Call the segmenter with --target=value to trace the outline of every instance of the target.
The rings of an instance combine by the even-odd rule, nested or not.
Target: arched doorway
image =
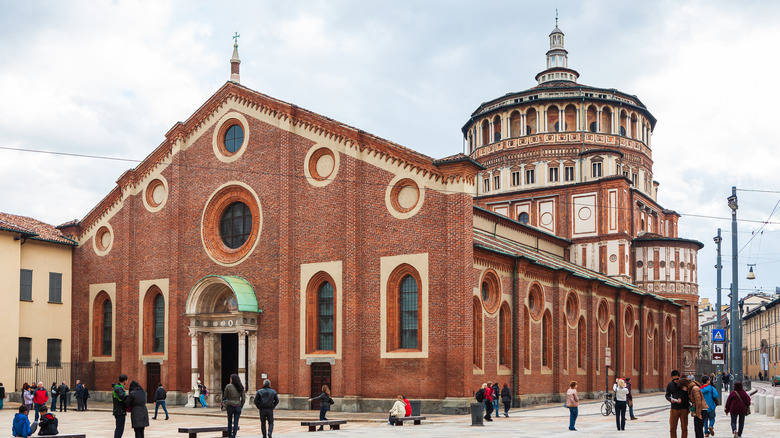
[[[256,295],[250,283],[241,277],[209,275],[199,280],[191,290],[186,303],[186,316],[190,318],[189,333],[191,340],[191,389],[197,387],[197,381],[201,380],[209,391],[208,403],[220,403],[223,387],[228,383],[229,374],[237,373],[248,390],[256,381],[257,334],[258,318],[262,312],[258,307]],[[198,346],[203,342],[203,370],[199,369]],[[187,406],[194,406],[193,392],[191,391]]]

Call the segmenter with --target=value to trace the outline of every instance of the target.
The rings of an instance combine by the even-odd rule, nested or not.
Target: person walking
[[[332,403],[331,392],[328,385],[323,385],[321,389],[322,393],[318,396],[307,400],[310,402],[317,400],[321,400],[320,410],[319,417],[319,421],[327,421],[326,414],[329,410]],[[323,430],[323,426],[320,426],[319,430]]]
[[[714,436],[715,432],[714,427],[716,412],[716,408],[718,404],[716,401],[718,397],[717,391],[711,382],[708,376],[704,376],[702,380],[701,392],[708,407],[707,411],[703,413],[703,429],[705,437]]]
[[[279,402],[277,392],[271,388],[271,381],[265,378],[262,389],[258,390],[255,396],[254,402],[259,411],[259,415],[261,423],[261,431],[264,438],[272,438],[274,423],[274,418],[273,413],[275,408]]]
[[[79,379],[76,382],[75,396],[77,403],[77,411],[84,411],[84,387],[81,383]]]
[[[245,390],[237,374],[230,374],[230,383],[226,385],[223,394],[226,408],[228,425],[228,432],[229,438],[235,438],[237,433],[239,420],[246,398],[245,394]]]
[[[200,401],[201,389],[202,385],[200,380],[197,380],[197,384],[195,388],[193,388],[194,393],[193,398],[194,398],[193,403],[193,408],[197,408],[200,403],[202,407],[203,406]]]
[[[632,387],[630,381],[631,377],[627,377],[625,378],[626,386],[627,390],[628,388],[627,403],[629,412],[629,416],[630,420],[637,420],[638,418],[634,416],[633,407],[633,398]]]
[[[613,386],[613,390],[615,393],[615,410],[617,430],[625,430],[626,415],[628,391],[625,380],[621,379],[617,379],[615,384]]]
[[[396,422],[395,419],[403,417],[405,414],[405,405],[403,401],[403,395],[398,395],[396,400],[389,412],[389,416],[388,425],[396,426]]]
[[[51,410],[52,412],[56,412],[57,408],[58,395],[58,386],[56,382],[57,381],[53,382],[50,389],[51,399]]]
[[[504,406],[504,416],[508,418],[508,413],[511,405],[512,399],[512,395],[507,383],[504,383],[503,387],[501,391],[501,399]]]
[[[493,411],[493,396],[492,383],[490,380],[486,385],[484,394],[485,400],[484,402],[485,404],[486,415],[484,416],[484,420],[492,422],[491,415]]]
[[[148,411],[146,405],[147,396],[146,392],[137,381],[132,381],[129,387],[129,391],[126,402],[131,414],[131,425],[135,433],[135,438],[144,438],[145,427],[149,427],[149,422]]]
[[[569,430],[576,431],[575,425],[578,414],[578,410],[579,400],[577,391],[577,387],[578,383],[575,381],[570,381],[570,387],[567,391],[566,398],[566,402],[565,406],[570,410],[570,417]],[[506,383],[505,386],[506,389]]]
[[[124,386],[127,384],[128,378],[127,374],[120,374],[119,379],[119,383],[113,385],[112,394],[112,400],[113,404],[112,413],[115,418],[115,427],[114,438],[121,438],[124,432],[126,419],[127,397]]]
[[[35,410],[35,422],[39,421],[39,408],[47,403],[49,397],[47,392],[43,385],[43,382],[39,382],[34,392],[33,399]]]
[[[727,391],[729,391],[730,385],[730,374],[727,372],[725,372],[722,377],[722,381],[724,385],[724,389]]]
[[[666,389],[665,398],[671,403],[670,412],[670,438],[677,438],[677,426],[679,422],[682,431],[681,438],[687,438],[688,432],[688,426],[689,404],[687,392],[681,388],[679,384],[680,378],[680,372],[674,369],[671,373],[672,380],[668,384]]]
[[[680,381],[680,386],[687,391],[691,407],[691,415],[694,420],[694,430],[696,438],[704,438],[704,415],[709,408],[705,401],[700,388],[700,384],[694,380],[682,379]]]
[[[63,412],[67,411],[67,407],[69,395],[70,388],[66,384],[64,380],[57,389],[58,396],[60,401],[60,412]]]
[[[28,415],[29,411],[33,409],[33,391],[29,384],[25,382],[22,388],[22,399],[23,405],[27,407],[26,415]]]
[[[205,399],[209,394],[207,387],[199,382],[199,389],[200,395],[199,397],[200,403],[203,408],[207,408],[206,399]]]
[[[90,397],[90,395],[88,389],[86,385],[83,385],[83,395],[84,393],[83,402],[83,409],[85,412],[88,408],[88,400]]]
[[[0,383],[0,410],[4,409],[3,408],[4,399],[6,398],[6,391],[1,381]]]
[[[493,401],[493,412],[495,413],[495,417],[500,417],[499,411],[499,407],[500,389],[498,382],[495,382],[492,387]]]
[[[153,419],[156,421],[159,407],[162,406],[166,416],[165,420],[169,420],[169,416],[166,405],[167,392],[164,388],[162,383],[159,383],[157,388],[155,392],[155,409]]]
[[[58,435],[58,420],[53,413],[49,413],[46,405],[40,407],[41,416],[40,421],[38,425],[40,430],[39,435]]]
[[[751,400],[749,395],[744,390],[742,382],[735,382],[733,388],[726,401],[724,408],[726,414],[731,416],[731,425],[733,436],[733,438],[741,437],[744,427],[745,418],[751,404]]]

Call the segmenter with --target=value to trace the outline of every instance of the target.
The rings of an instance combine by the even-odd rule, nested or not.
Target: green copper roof
[[[231,289],[234,293],[238,304],[238,310],[244,312],[260,312],[255,293],[250,283],[246,280],[237,276],[225,276],[211,275],[203,278],[214,277],[222,279]]]

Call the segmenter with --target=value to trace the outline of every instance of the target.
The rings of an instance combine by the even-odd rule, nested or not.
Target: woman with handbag
[[[704,438],[704,420],[708,407],[701,390],[700,385],[696,380],[680,379],[680,387],[687,391],[690,404],[690,411],[694,421],[694,430],[696,438]]]
[[[742,382],[735,382],[733,385],[733,390],[729,395],[724,407],[726,415],[731,415],[731,426],[734,438],[741,437],[744,427],[745,416],[750,414],[750,409],[751,401],[749,396],[744,390]]]
[[[327,421],[326,414],[329,410],[330,406],[333,402],[331,397],[331,393],[328,385],[322,385],[322,393],[318,396],[310,399],[307,401],[311,402],[315,400],[321,400],[320,412],[319,417],[319,421]],[[323,426],[320,426],[319,430],[323,430]]]

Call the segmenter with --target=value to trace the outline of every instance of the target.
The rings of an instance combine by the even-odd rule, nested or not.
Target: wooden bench
[[[58,434],[57,437],[74,438],[86,438],[86,434]]]
[[[229,437],[228,428],[227,426],[211,426],[209,427],[180,427],[178,430],[179,433],[184,433],[188,434],[188,438],[197,438],[197,433],[222,432],[221,437]]]
[[[413,421],[414,426],[415,425],[420,425],[422,420],[426,420],[426,417],[422,416],[411,416],[407,417],[394,417],[391,421],[397,426],[403,426],[403,423],[406,422]]]
[[[302,421],[300,426],[308,426],[309,433],[316,431],[318,426],[329,426],[331,430],[340,430],[340,425],[347,423],[347,420],[325,420],[323,421]]]

